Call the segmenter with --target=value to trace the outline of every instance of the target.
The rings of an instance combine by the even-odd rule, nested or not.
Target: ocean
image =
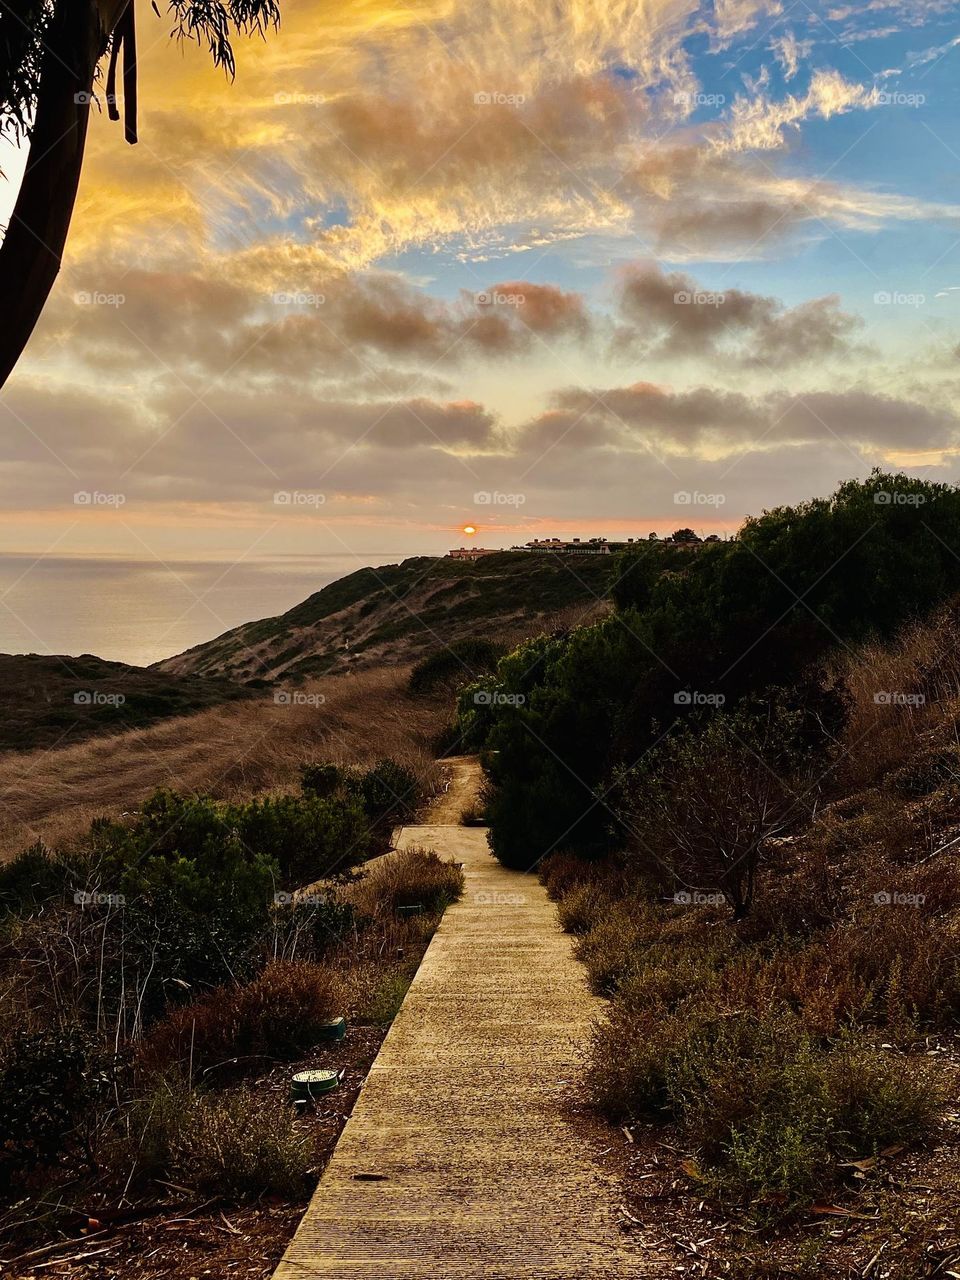
[[[153,561],[47,556],[37,559],[29,555],[0,554],[0,653],[83,654],[144,666],[212,638],[241,623],[282,613],[334,580],[367,565],[394,563],[405,557],[395,551],[361,557],[345,554],[224,562],[177,562],[164,565]]]

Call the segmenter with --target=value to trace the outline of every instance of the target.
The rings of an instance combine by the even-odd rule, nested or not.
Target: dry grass
[[[320,757],[337,763],[367,765],[386,755],[411,768],[433,788],[440,778],[429,745],[443,723],[447,709],[440,700],[410,698],[404,693],[410,670],[399,667],[317,679],[298,688],[297,696],[323,694],[323,704],[277,704],[268,691],[262,699],[217,708],[134,731],[94,739],[63,749],[0,756],[0,859],[8,858],[39,838],[53,845],[67,841],[98,815],[134,808],[158,785],[233,800],[297,783],[300,763]]]
[[[190,1005],[174,1010],[152,1028],[138,1050],[138,1065],[144,1072],[158,1074],[173,1068],[201,1075],[233,1059],[245,1060],[296,1056],[320,1041],[325,1022],[345,1012],[345,983],[334,967],[302,961],[273,960],[251,983],[218,988]]]
[[[883,645],[866,645],[837,665],[852,699],[841,743],[841,760],[838,778],[848,789],[870,785],[892,768],[903,765],[915,752],[925,756],[952,752],[960,756],[956,728],[960,713],[960,623],[949,608],[932,621],[908,629],[897,641]]]

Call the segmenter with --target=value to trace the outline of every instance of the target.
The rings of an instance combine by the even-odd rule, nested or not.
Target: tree
[[[18,142],[29,138],[30,148],[23,180],[0,253],[0,292],[6,309],[0,335],[0,387],[5,383],[34,329],[58,273],[77,196],[91,106],[96,99],[94,88],[102,59],[110,52],[106,94],[109,117],[118,120],[116,77],[121,52],[125,137],[130,144],[137,141],[136,0],[5,0],[0,6],[0,132]],[[169,0],[173,38],[206,44],[214,63],[233,78],[235,66],[231,35],[264,34],[279,24],[278,0]]]
[[[631,834],[630,855],[654,874],[666,872],[681,892],[721,892],[738,920],[747,915],[753,903],[758,872],[770,841],[812,809],[813,793],[788,741],[797,731],[789,716],[772,711],[766,719],[753,720],[718,715],[701,730],[687,729],[673,738],[655,756],[655,762],[642,767],[635,781],[625,783],[627,826]]]

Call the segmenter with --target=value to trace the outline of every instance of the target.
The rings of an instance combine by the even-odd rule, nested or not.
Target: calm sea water
[[[0,653],[89,654],[143,666],[212,638],[241,623],[284,612],[330,582],[366,565],[377,566],[403,558],[394,551],[360,558],[349,554],[242,562],[238,564],[185,562],[162,566],[154,562],[46,557],[36,563],[31,556],[0,555]]]

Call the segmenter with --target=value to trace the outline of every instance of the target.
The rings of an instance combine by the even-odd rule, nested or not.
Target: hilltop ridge
[[[283,614],[247,623],[154,665],[153,669],[178,676],[193,674],[226,676],[243,684],[269,683],[281,678],[297,680],[357,668],[415,660],[428,652],[465,637],[492,637],[509,641],[529,633],[532,623],[543,623],[571,608],[578,614],[600,609],[614,577],[613,557],[536,556],[507,550],[470,563],[451,558],[416,557],[375,568],[362,568],[326,586]]]

